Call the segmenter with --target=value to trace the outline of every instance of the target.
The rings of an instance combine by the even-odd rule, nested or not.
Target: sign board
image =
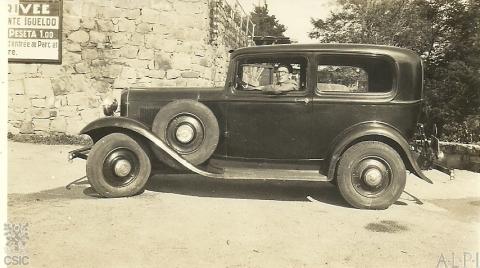
[[[61,48],[62,26],[62,0],[8,0],[8,52],[9,62],[47,63],[61,63],[61,58],[62,52]]]

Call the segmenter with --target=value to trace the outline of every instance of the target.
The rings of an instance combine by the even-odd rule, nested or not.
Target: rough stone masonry
[[[212,33],[219,38],[227,31],[235,32],[239,29],[225,25],[218,27],[219,23],[225,24],[225,20],[218,22],[212,22],[212,15],[223,11],[222,18],[228,18],[230,10],[217,7],[224,7],[222,0],[149,0],[145,1],[131,0],[63,0],[62,64],[29,64],[9,63],[9,131],[13,134],[77,134],[81,127],[102,115],[101,106],[102,100],[108,96],[114,96],[118,99],[122,89],[129,87],[156,87],[215,86],[223,83],[228,59],[228,49],[233,48],[231,41],[227,44],[221,40],[212,40]],[[225,32],[219,34],[218,29]],[[238,41],[237,47],[243,43]],[[216,28],[212,31],[212,25]]]

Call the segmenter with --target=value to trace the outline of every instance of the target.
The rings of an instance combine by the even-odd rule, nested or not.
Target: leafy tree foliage
[[[341,8],[325,19],[312,19],[313,29],[309,36],[322,42],[363,43],[390,45],[412,49],[423,57],[425,69],[425,94],[426,106],[422,119],[429,124],[437,123],[443,139],[466,142],[480,141],[480,1],[476,0],[337,0]]]
[[[265,3],[263,6],[259,5],[254,7],[254,11],[251,12],[251,16],[252,22],[256,25],[255,30],[255,36],[264,36],[285,37],[284,32],[286,31],[286,27],[282,24],[280,24],[277,18],[273,15],[269,15],[268,5]]]

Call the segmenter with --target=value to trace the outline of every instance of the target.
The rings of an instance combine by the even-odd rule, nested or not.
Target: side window
[[[285,56],[281,57],[277,56],[273,56],[269,57],[249,57],[241,59],[237,62],[236,86],[236,90],[241,91],[260,92],[276,92],[303,91],[306,87],[306,77],[307,61],[305,58],[297,56]]]
[[[322,55],[317,58],[317,81],[316,90],[317,94],[326,93],[354,94],[375,93],[386,93],[393,90],[394,74],[394,64],[385,58],[359,55]]]
[[[346,92],[350,92],[359,93],[368,92],[368,76],[367,72],[363,69],[358,67],[348,66],[319,65],[317,71],[317,89],[320,91]]]

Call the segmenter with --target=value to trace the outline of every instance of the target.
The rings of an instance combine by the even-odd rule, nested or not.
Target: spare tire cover
[[[219,140],[219,126],[216,117],[208,107],[201,103],[193,100],[175,100],[162,107],[156,115],[152,125],[152,131],[162,140],[193,165],[198,165],[208,160],[215,150]],[[159,160],[172,167],[177,168],[180,166],[173,159],[160,149],[153,145],[153,151]]]

